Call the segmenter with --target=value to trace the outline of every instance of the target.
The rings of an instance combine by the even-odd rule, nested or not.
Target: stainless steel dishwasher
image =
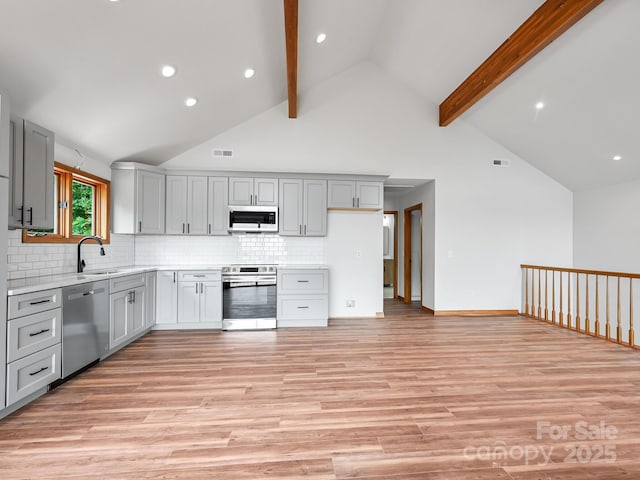
[[[66,287],[62,289],[63,304],[62,309],[62,379],[66,378],[90,364],[100,359],[109,349],[109,284],[108,280],[99,281]]]

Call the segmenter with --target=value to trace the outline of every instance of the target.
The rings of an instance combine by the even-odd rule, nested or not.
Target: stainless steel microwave
[[[262,232],[273,233],[278,232],[278,206],[229,206],[229,219],[228,230],[231,232]]]

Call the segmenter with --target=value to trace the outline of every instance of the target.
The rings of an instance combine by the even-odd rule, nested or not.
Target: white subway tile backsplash
[[[265,263],[282,264],[289,263],[302,264],[306,263],[313,264],[325,263],[324,237],[282,237],[275,235],[236,234],[227,237],[219,236],[195,236],[191,237],[177,236],[137,236],[135,240],[136,250],[135,259],[136,265],[196,265],[239,263]]]
[[[76,244],[23,244],[21,230],[8,230],[8,278],[12,279],[54,274],[71,273],[76,271],[77,249]],[[111,235],[111,243],[104,246],[106,256],[99,256],[99,245],[85,243],[81,249],[88,269],[107,268],[134,264],[135,240],[133,236],[121,235]]]

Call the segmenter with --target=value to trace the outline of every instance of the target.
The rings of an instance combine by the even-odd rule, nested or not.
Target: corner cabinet
[[[169,325],[177,325],[177,298],[178,294],[177,277],[177,271],[157,271],[156,300],[156,326]]]
[[[143,169],[131,164],[118,165],[116,161],[112,166],[111,194],[112,202],[112,232],[124,234],[165,234],[165,174]]]
[[[327,180],[280,179],[279,188],[279,203],[280,207],[279,224],[279,234],[283,236],[325,236],[327,232]]]
[[[328,180],[328,208],[347,209],[359,209],[380,210],[384,208],[383,199],[384,186],[382,182],[356,181],[342,180]]]
[[[229,177],[229,204],[234,206],[251,205],[278,206],[278,178],[263,178],[241,177]]]
[[[54,151],[55,137],[54,133],[27,120],[12,116],[10,120],[9,195],[9,211],[8,226],[15,228],[30,228],[51,229],[54,225]]]

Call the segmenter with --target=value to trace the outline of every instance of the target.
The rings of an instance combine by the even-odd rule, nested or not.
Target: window
[[[23,230],[23,243],[75,243],[85,236],[90,235],[96,235],[101,237],[104,243],[109,243],[109,197],[110,181],[56,162],[54,170],[55,181],[54,194],[54,228],[49,230]]]

